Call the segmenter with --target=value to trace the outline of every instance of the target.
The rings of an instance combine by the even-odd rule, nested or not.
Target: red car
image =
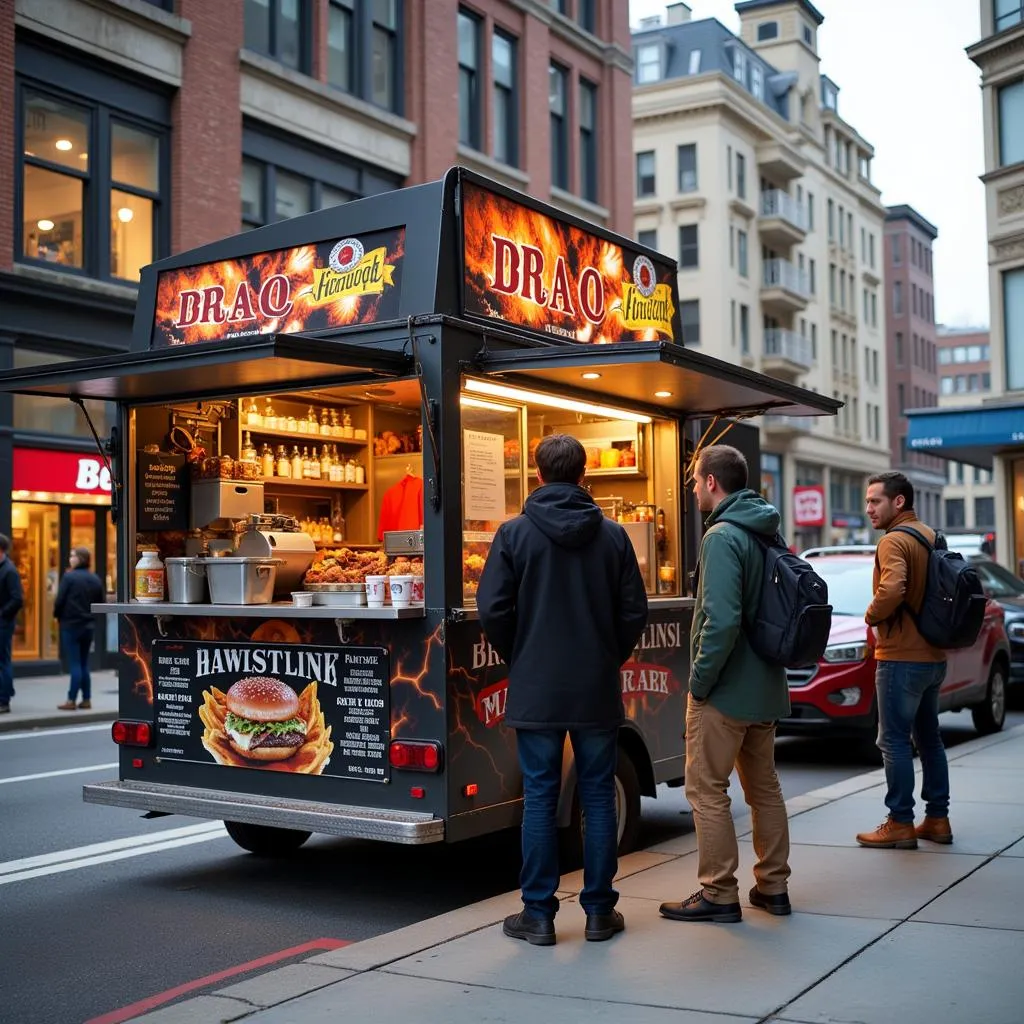
[[[803,553],[828,586],[829,598],[834,610],[829,644],[820,663],[813,668],[788,670],[792,715],[779,722],[779,735],[828,733],[872,740],[877,731],[877,711],[875,705],[875,668],[872,631],[864,623],[864,613],[871,599],[874,549],[839,549],[839,554],[820,548]],[[948,652],[947,673],[940,694],[940,711],[971,709],[974,725],[982,735],[1001,730],[1005,719],[1010,650],[1000,605],[989,599],[981,633],[973,647]]]

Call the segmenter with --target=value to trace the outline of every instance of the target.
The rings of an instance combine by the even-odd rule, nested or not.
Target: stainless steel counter
[[[425,608],[421,606],[398,608],[387,606],[378,608],[366,607],[337,607],[315,606],[305,608],[297,607],[290,602],[279,602],[260,605],[186,604],[165,602],[147,603],[133,601],[125,603],[112,603],[96,604],[91,607],[96,614],[109,613],[162,616],[271,618],[351,620],[392,620],[425,618]]]

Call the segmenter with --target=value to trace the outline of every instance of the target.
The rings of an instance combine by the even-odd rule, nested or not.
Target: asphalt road
[[[72,727],[0,737],[0,1020],[31,1024],[78,1024],[96,1019],[113,1024],[120,1008],[277,952],[306,946],[319,940],[356,942],[517,887],[518,837],[513,831],[454,846],[405,847],[315,836],[291,861],[266,861],[240,851],[217,824],[172,816],[145,821],[137,812],[82,804],[81,785],[115,777],[114,758],[107,727]],[[790,798],[870,769],[854,750],[827,740],[786,739],[779,742],[778,759],[785,793]],[[690,831],[692,824],[682,792],[661,788],[658,799],[644,799],[643,846]],[[948,746],[974,736],[968,715],[950,715],[943,722]],[[1008,725],[1024,723],[1024,713],[1008,715]]]

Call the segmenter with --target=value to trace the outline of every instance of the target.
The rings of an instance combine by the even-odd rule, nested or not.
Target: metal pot
[[[271,602],[274,591],[276,574],[282,560],[253,557],[233,557],[228,556],[206,560],[206,570],[210,588],[211,604],[267,604]]]
[[[169,599],[170,603],[194,604],[203,602],[206,594],[206,574],[204,561],[196,557],[174,557],[165,559]]]

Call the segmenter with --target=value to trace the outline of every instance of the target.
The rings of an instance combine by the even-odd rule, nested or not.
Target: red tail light
[[[111,731],[112,740],[119,746],[150,747],[153,740],[153,728],[151,723],[147,722],[124,721],[118,720],[113,723]]]
[[[389,761],[392,768],[428,772],[440,772],[442,763],[442,749],[440,744],[432,741],[393,740],[389,748]]]

